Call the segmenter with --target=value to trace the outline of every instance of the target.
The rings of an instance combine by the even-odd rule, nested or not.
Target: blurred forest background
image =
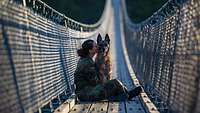
[[[79,22],[85,23],[88,24],[92,24],[98,21],[100,18],[104,8],[105,0],[41,0],[46,3],[50,6],[55,9],[59,12],[65,14],[66,16],[71,18]],[[160,8],[168,1],[166,0],[126,0],[127,8],[129,17],[130,17],[133,22],[138,23],[143,21],[153,14],[155,12]]]

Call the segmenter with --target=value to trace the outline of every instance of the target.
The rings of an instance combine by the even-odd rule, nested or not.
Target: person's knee
[[[111,81],[118,83],[119,83],[121,82],[117,79],[112,79]]]
[[[119,86],[123,86],[122,82],[117,79],[113,79],[114,82]]]

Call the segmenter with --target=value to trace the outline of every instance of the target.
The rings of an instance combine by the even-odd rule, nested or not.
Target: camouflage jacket
[[[78,62],[77,67],[74,74],[75,81],[76,87],[76,92],[80,92],[82,90],[87,90],[85,91],[89,90],[89,89],[94,87],[100,83],[99,76],[98,78],[98,73],[95,63],[92,59],[93,58],[87,57],[85,58],[80,58]]]

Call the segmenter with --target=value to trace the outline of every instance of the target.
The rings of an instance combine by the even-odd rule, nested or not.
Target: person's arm
[[[85,76],[86,80],[88,80],[91,85],[95,85],[99,83],[98,74],[97,70],[96,70],[95,66],[92,62],[88,61],[85,61],[82,68],[83,71],[82,71],[84,74],[84,78]]]
[[[93,66],[86,66],[85,68],[87,75],[86,73],[87,76],[86,77],[89,82],[93,85],[95,85],[99,83],[99,79],[97,73],[98,75],[96,68]]]

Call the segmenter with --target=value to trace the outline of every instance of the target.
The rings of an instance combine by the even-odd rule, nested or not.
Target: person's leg
[[[127,89],[119,80],[115,79],[107,81],[103,86],[104,86],[104,87],[106,99],[117,101],[118,100],[126,100],[128,97],[128,93]]]
[[[138,96],[142,91],[142,87],[140,86],[139,86],[135,88],[130,91],[129,91],[128,95],[129,94],[128,100],[130,100],[134,97]]]
[[[129,100],[136,96],[137,96],[142,92],[142,88],[140,86],[130,91],[128,91],[126,87],[118,80],[116,79],[115,79],[107,81],[104,85],[100,84],[93,88],[88,88],[84,90],[83,89],[79,95],[80,100],[83,101],[97,101],[107,99],[113,101],[121,101],[129,99]]]
[[[100,84],[96,86],[93,88],[84,88],[79,94],[79,96],[78,96],[81,101],[97,101],[106,99],[115,101],[122,100],[127,100],[128,98],[128,93],[127,89],[119,80],[115,79],[107,81],[105,84]]]
[[[94,88],[90,87],[87,87],[86,85],[86,87],[79,91],[76,91],[76,94],[78,98],[78,100],[83,101],[90,101],[91,96],[90,95],[90,91]]]
[[[98,85],[91,90],[90,90],[88,95],[90,99],[90,100],[94,101],[98,101],[106,99],[104,88],[100,83],[99,85]]]
[[[129,100],[133,98],[134,97],[138,96],[142,91],[142,87],[140,86],[137,87],[129,91],[127,89],[119,80],[115,79],[111,80],[110,80],[104,84],[104,87],[106,92],[105,92],[106,94],[106,98],[109,99],[114,100],[112,99],[117,100],[124,100],[128,99]]]

